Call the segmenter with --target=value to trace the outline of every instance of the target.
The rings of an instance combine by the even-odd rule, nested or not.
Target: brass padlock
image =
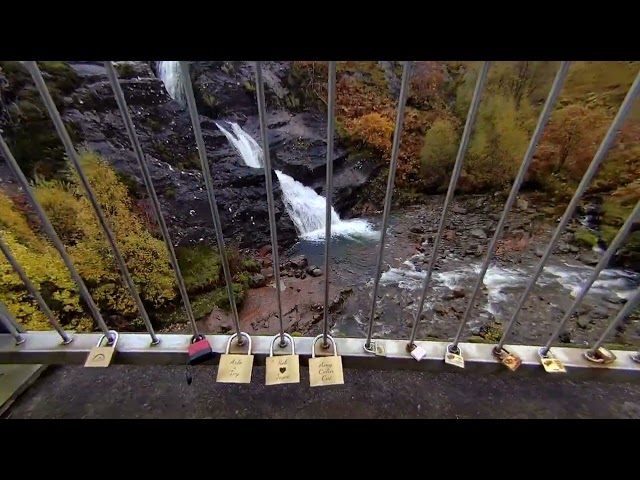
[[[602,346],[594,351],[590,350],[584,353],[585,358],[590,361],[597,363],[608,364],[613,363],[617,358],[612,352]]]
[[[514,371],[518,369],[522,362],[520,358],[503,348],[498,350],[494,349],[493,352],[494,356],[504,365],[512,371]]]
[[[446,347],[445,358],[444,356],[445,363],[461,368],[464,368],[464,360],[461,354],[459,347],[453,348],[452,343]]]
[[[341,357],[337,353],[337,347],[334,339],[329,335],[327,335],[327,340],[333,343],[333,355],[329,356],[315,357],[315,346],[318,341],[323,338],[323,335],[319,335],[312,341],[312,358],[308,361],[309,368],[310,386],[320,386],[344,384],[344,377]]]
[[[85,367],[97,367],[104,368],[109,366],[116,351],[116,347],[118,339],[118,332],[111,330],[109,332],[113,339],[113,343],[109,346],[101,346],[102,342],[106,337],[105,334],[101,336],[95,348],[92,348],[84,364]]]
[[[553,355],[548,349],[545,353],[545,348],[543,347],[538,350],[538,354],[541,362],[546,372],[551,373],[566,373],[566,370],[563,364],[557,359]]]
[[[284,337],[289,340],[291,347],[291,354],[274,356],[274,345],[277,340],[281,338],[280,334],[273,337],[270,348],[270,354],[266,361],[265,385],[270,385],[296,383],[300,383],[299,357],[295,352],[295,347],[294,340],[290,335],[285,333]]]
[[[250,383],[251,379],[254,357],[251,352],[251,337],[246,333],[240,331],[240,335],[245,337],[248,342],[248,350],[247,354],[229,354],[231,341],[239,335],[237,334],[232,334],[228,341],[225,354],[221,355],[219,361],[217,377],[217,382],[226,383]]]

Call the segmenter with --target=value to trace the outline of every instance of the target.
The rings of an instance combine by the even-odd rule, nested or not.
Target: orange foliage
[[[397,100],[393,100],[386,85],[375,79],[382,76],[379,65],[375,62],[338,62],[336,93],[336,117],[343,125],[348,138],[367,145],[385,156],[379,160],[388,162],[390,154],[397,111]],[[396,183],[399,188],[420,186],[417,182],[422,182],[420,175],[420,154],[428,126],[441,117],[456,120],[435,93],[441,86],[445,76],[435,62],[418,62],[412,76],[412,92],[417,107],[439,105],[427,111],[406,105],[398,161]],[[326,100],[327,62],[295,62],[297,67],[305,72],[309,77],[308,84],[315,90],[317,95]],[[370,78],[366,81],[353,72],[366,73]]]
[[[390,109],[395,109],[392,103],[388,97],[379,94],[354,78],[349,76],[342,76],[337,83],[336,95],[337,111],[338,116],[347,119],[352,119],[373,112],[377,112],[386,111]]]
[[[352,137],[386,155],[390,154],[394,129],[394,125],[391,120],[377,113],[369,113],[348,122],[346,127]]]
[[[552,115],[545,129],[533,163],[531,169],[532,174],[537,176],[563,172],[568,173],[571,177],[579,178],[583,175],[594,156],[610,122],[610,117],[601,109],[590,109],[581,105],[573,104],[556,111]]]

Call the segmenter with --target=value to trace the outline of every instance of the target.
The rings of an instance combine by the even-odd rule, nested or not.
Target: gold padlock
[[[551,373],[566,373],[566,370],[563,364],[557,359],[553,355],[548,349],[545,353],[545,348],[543,347],[538,350],[538,354],[540,358],[541,363],[546,372]]]
[[[295,347],[294,340],[290,335],[285,333],[284,337],[289,340],[291,347],[291,354],[274,356],[274,343],[281,338],[280,334],[273,337],[270,348],[270,354],[266,361],[265,385],[270,385],[296,383],[300,383],[299,357],[295,352]]]
[[[254,357],[251,352],[251,337],[246,333],[240,331],[240,335],[245,337],[248,342],[248,354],[229,354],[231,341],[239,335],[232,334],[228,341],[225,354],[221,355],[218,367],[217,382],[224,383],[250,383],[251,379]]]
[[[446,347],[445,358],[444,356],[445,363],[461,368],[464,368],[464,359],[461,354],[460,348],[458,347],[453,348],[452,343]]]
[[[520,358],[503,348],[499,350],[494,349],[493,353],[497,358],[500,362],[512,371],[514,371],[518,369],[522,362]]]
[[[344,377],[341,357],[337,353],[337,347],[334,339],[329,334],[326,339],[333,344],[333,355],[320,357],[316,358],[315,353],[315,346],[318,341],[323,338],[323,335],[319,335],[312,341],[312,357],[309,361],[309,368],[310,386],[322,386],[344,384]]]
[[[595,363],[609,364],[614,362],[617,358],[612,352],[602,346],[594,351],[590,350],[584,353],[586,359]]]
[[[101,336],[95,348],[92,348],[84,364],[85,367],[95,367],[104,368],[109,366],[116,351],[116,347],[118,339],[118,332],[111,330],[108,333],[112,335],[113,341],[112,346],[101,346],[102,342],[106,337],[105,334]]]

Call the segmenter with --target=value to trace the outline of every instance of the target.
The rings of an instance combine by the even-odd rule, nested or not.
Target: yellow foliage
[[[16,240],[26,245],[29,245],[40,250],[44,247],[44,243],[37,237],[31,229],[25,217],[21,215],[19,211],[15,207],[13,201],[7,196],[0,194],[0,230],[9,230],[13,232]]]
[[[422,175],[428,187],[436,188],[447,184],[447,179],[452,172],[458,148],[459,136],[454,124],[450,120],[444,119],[436,120],[426,134],[424,144],[422,151]]]
[[[467,179],[476,189],[484,189],[493,187],[503,188],[512,182],[522,160],[529,142],[529,134],[519,118],[514,99],[497,94],[486,97],[481,103],[475,127],[464,166]]]
[[[392,121],[378,113],[373,112],[359,117],[347,123],[346,128],[352,138],[358,140],[367,146],[371,147],[386,155],[390,153],[394,131],[394,126]]]
[[[41,250],[34,249],[17,241],[13,233],[2,228],[0,232],[5,242],[24,270],[26,274],[45,299],[60,321],[65,314],[72,314],[82,312],[76,286],[58,253],[53,247],[47,245]],[[3,256],[0,262],[0,300],[4,302],[17,319],[28,329],[37,330],[45,330],[50,328],[45,316],[27,293],[22,282]],[[6,200],[5,196],[0,193],[0,198]]]
[[[64,243],[68,245],[74,245],[84,237],[84,226],[89,222],[91,217],[85,214],[90,212],[84,211],[81,207],[81,199],[77,197],[71,192],[66,189],[63,183],[57,181],[45,182],[43,181],[38,183],[35,192],[35,196],[47,214],[51,222],[55,227],[57,233]]]
[[[619,107],[640,68],[640,62],[634,61],[577,61],[572,63],[559,101],[562,106],[575,103],[584,104],[590,107],[608,109],[610,114],[614,114]],[[633,121],[640,120],[640,103],[636,102],[629,117]]]
[[[34,191],[57,232],[65,244],[75,266],[89,289],[94,300],[102,312],[134,319],[138,314],[137,308],[124,282],[105,235],[74,171],[69,177],[69,182],[40,182],[35,185]],[[139,215],[135,212],[126,188],[118,179],[113,169],[94,153],[85,152],[80,156],[84,170],[113,234],[142,300],[151,307],[161,307],[176,298],[175,279],[164,244],[149,233]],[[16,257],[61,322],[77,329],[85,329],[92,325],[81,307],[77,289],[60,257],[52,246],[37,239],[24,219],[6,196],[0,194],[0,232]],[[6,261],[0,263],[0,297],[19,320],[30,328],[49,328],[44,316],[26,293],[22,284]],[[24,238],[30,239],[27,243],[20,242]]]

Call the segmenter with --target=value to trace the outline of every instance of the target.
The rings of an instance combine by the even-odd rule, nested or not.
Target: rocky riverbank
[[[448,340],[454,336],[473,291],[479,270],[500,215],[503,199],[490,196],[461,196],[454,200],[426,299],[418,339]],[[393,213],[389,226],[374,325],[374,337],[407,338],[414,318],[435,235],[444,198],[437,195],[426,206]],[[521,198],[511,214],[463,334],[465,340],[494,342],[499,339],[526,284],[553,232],[553,225],[544,222],[531,201]],[[570,231],[563,236],[519,315],[508,343],[544,344],[568,309],[579,286],[587,277],[599,255],[575,242]],[[333,256],[330,269],[330,327],[334,336],[364,336],[371,302],[372,287],[377,251],[376,243],[333,239],[332,245]],[[310,274],[321,261],[323,248],[321,244],[301,242],[282,255],[282,298],[285,330],[312,336],[322,329],[325,271],[318,277]],[[559,341],[566,344],[584,345],[597,338],[640,283],[638,273],[614,267],[605,270],[560,336]],[[242,330],[254,334],[276,333],[278,329],[277,304],[269,253],[263,250],[260,260],[264,266],[262,272],[266,285],[249,291],[240,315]],[[633,316],[619,326],[609,342],[619,346],[640,345],[640,318]],[[233,329],[231,318],[216,310],[202,325],[206,332],[222,333]],[[568,230],[580,228],[577,219]]]

